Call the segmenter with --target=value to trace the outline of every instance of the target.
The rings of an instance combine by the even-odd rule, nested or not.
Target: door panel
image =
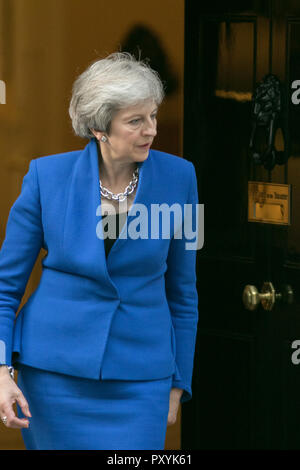
[[[300,189],[299,128],[300,106],[295,106],[291,101],[292,82],[300,78],[300,5],[293,1],[233,1],[223,2],[211,1],[201,6],[197,0],[186,1],[185,23],[185,85],[184,154],[195,163],[198,179],[199,201],[205,205],[204,247],[197,254],[197,276],[199,299],[199,318],[193,381],[193,400],[182,406],[182,448],[213,449],[300,448],[300,431],[297,424],[300,418],[300,367],[292,363],[292,342],[300,337],[300,305],[299,292],[300,264],[300,226],[299,217]],[[282,81],[284,109],[283,130],[276,133],[276,149],[286,149],[289,156],[287,164],[278,165],[271,171],[254,163],[249,152],[249,144],[252,122],[252,97],[255,85],[268,73],[274,74]],[[292,184],[292,217],[290,226],[248,222],[248,181]],[[288,283],[294,291],[293,303],[288,305],[278,299],[271,311],[264,310],[261,304],[254,311],[246,310],[242,300],[243,288],[250,283],[260,290],[265,281],[272,282],[277,293]],[[258,141],[261,148],[266,144],[262,132]]]

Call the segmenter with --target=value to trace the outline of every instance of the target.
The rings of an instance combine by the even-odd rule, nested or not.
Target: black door
[[[193,400],[182,405],[182,449],[300,449],[300,366],[297,353],[300,343],[300,215],[300,108],[297,89],[300,78],[300,2],[296,0],[209,1],[187,0],[185,22],[185,90],[184,155],[194,162],[197,171],[200,203],[204,203],[205,223],[204,247],[198,251],[197,268],[199,303],[199,318],[193,381]],[[249,149],[254,119],[253,99],[257,84],[261,83],[269,73],[280,81],[280,124],[275,134],[274,146],[279,156],[273,169],[271,160],[257,159]],[[248,217],[248,182],[291,185],[292,203],[289,223],[249,222]],[[246,286],[254,286],[260,294],[265,282],[271,283],[274,289],[266,298],[276,300],[274,305],[260,302],[256,308],[246,305],[243,293]],[[262,126],[256,135],[258,152],[267,152],[267,138]],[[252,300],[260,300],[252,288]]]

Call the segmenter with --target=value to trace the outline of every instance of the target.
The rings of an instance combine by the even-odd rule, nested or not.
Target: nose
[[[151,120],[146,122],[145,125],[143,129],[143,134],[146,135],[150,136],[155,137],[157,133],[157,128],[156,130],[157,125],[155,120],[153,123],[153,120],[149,119]]]

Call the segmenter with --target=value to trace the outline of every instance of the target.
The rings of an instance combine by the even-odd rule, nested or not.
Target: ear
[[[94,129],[90,129],[91,131],[98,141],[99,141],[102,135],[103,134],[99,131],[95,131]]]

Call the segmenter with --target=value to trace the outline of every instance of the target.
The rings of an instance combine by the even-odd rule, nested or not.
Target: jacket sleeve
[[[36,164],[35,159],[30,162],[28,173],[24,176],[20,195],[12,206],[10,210],[7,222],[5,237],[0,250],[0,364],[4,364],[11,365],[12,357],[13,338],[14,324],[17,311],[25,291],[26,286],[35,262],[42,246],[43,240],[43,232],[42,227]]]
[[[190,161],[190,179],[189,194],[187,204],[190,204],[192,209],[189,216],[184,216],[182,227],[182,238],[172,238],[167,259],[167,270],[165,274],[166,295],[171,313],[171,317],[175,335],[176,364],[177,368],[176,372],[173,376],[172,387],[184,389],[181,398],[181,403],[188,401],[192,398],[192,392],[191,388],[198,319],[198,297],[196,285],[196,249],[187,249],[187,244],[191,243],[191,237],[189,230],[185,231],[185,226],[187,229],[187,221],[191,231],[193,226],[193,232],[198,232],[196,212],[197,213],[198,198],[197,180],[194,166]],[[188,232],[188,238],[185,236]],[[192,246],[196,245],[195,241]]]

